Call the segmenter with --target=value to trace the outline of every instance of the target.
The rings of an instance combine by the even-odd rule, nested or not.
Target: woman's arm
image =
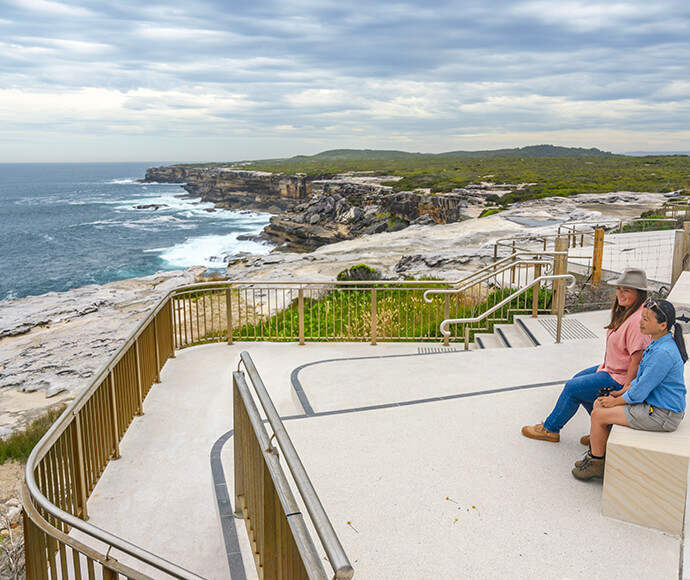
[[[639,350],[634,353],[631,356],[630,364],[627,372],[624,386],[619,390],[611,392],[611,395],[618,398],[630,388],[630,383],[634,380],[637,375],[640,363],[644,354],[644,350]]]

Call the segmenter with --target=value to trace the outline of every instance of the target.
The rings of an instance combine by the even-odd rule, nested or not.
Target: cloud
[[[394,146],[395,142],[450,150],[465,142],[487,149],[493,142],[505,147],[508,136],[519,144],[548,141],[550,136],[575,138],[577,146],[619,147],[618,134],[636,138],[622,150],[645,149],[665,130],[666,142],[681,143],[688,133],[690,7],[679,0],[608,2],[601,0],[566,0],[560,4],[541,0],[491,0],[482,4],[448,0],[338,3],[324,0],[264,1],[233,5],[211,0],[190,3],[172,0],[163,5],[128,1],[80,6],[47,0],[18,0],[9,4],[0,22],[0,118],[15,138],[40,140],[63,134],[90,144],[94,135],[131,135],[132,141],[161,147],[171,135],[188,142],[191,156],[206,139],[224,147],[222,158],[235,158],[265,147],[267,157],[312,152],[319,146],[371,146],[373,142]],[[146,158],[166,158],[151,150]],[[584,135],[601,140],[583,144]]]

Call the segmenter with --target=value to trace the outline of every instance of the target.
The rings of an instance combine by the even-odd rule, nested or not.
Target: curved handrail
[[[446,337],[450,336],[449,324],[472,323],[480,322],[494,312],[524,293],[533,286],[537,285],[546,280],[551,280],[570,279],[571,283],[565,287],[570,288],[575,284],[576,280],[574,276],[570,274],[562,274],[558,275],[550,275],[537,277],[529,284],[518,290],[491,308],[485,311],[481,314],[475,317],[462,318],[456,319],[447,319],[441,322],[440,327],[441,333]]]
[[[248,352],[244,351],[239,355],[250,377],[265,413],[281,449],[319,537],[338,580],[348,580],[353,577],[354,571],[340,542],[311,481],[259,374]]]
[[[202,578],[190,571],[164,559],[111,533],[85,521],[61,509],[49,501],[38,487],[34,476],[37,464],[48,452],[50,448],[67,428],[79,411],[85,404],[103,379],[115,366],[147,326],[166,305],[174,290],[171,290],[161,299],[156,307],[140,322],[113,356],[99,371],[91,381],[89,386],[72,402],[33,449],[27,461],[25,471],[25,483],[32,501],[59,520],[76,529],[176,578],[198,580]]]
[[[517,266],[524,265],[541,265],[545,267],[545,272],[550,272],[553,268],[553,261],[531,260],[519,260],[519,261],[503,264],[503,267],[492,272],[488,272],[484,277],[473,280],[464,279],[468,281],[457,288],[445,289],[430,289],[425,291],[423,295],[424,302],[432,303],[432,299],[428,295],[435,294],[456,294],[464,291],[471,286],[488,280],[496,276]]]

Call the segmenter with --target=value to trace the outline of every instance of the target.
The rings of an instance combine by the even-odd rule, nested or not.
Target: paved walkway
[[[607,313],[589,313],[577,316],[597,337],[532,348],[418,354],[434,345],[402,344],[313,343],[301,347],[294,344],[250,343],[196,347],[181,351],[163,370],[161,384],[155,385],[145,402],[145,415],[135,419],[121,445],[122,458],[109,465],[89,503],[90,521],[207,578],[249,578],[256,576],[243,522],[226,517],[232,507],[222,500],[225,492],[232,499],[232,431],[231,376],[243,349],[250,353],[277,406],[359,578],[558,578],[627,577],[658,579],[678,578],[682,547],[680,538],[601,517],[601,482],[577,482],[570,473],[571,464],[584,453],[578,438],[588,430],[588,416],[582,411],[563,429],[561,444],[546,444],[521,437],[520,426],[540,421],[548,413],[564,381],[580,369],[600,361],[603,353],[602,326]],[[301,389],[308,415],[295,393]],[[644,550],[644,558],[630,557],[637,549]]]

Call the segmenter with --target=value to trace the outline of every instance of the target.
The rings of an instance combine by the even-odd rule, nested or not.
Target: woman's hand
[[[630,383],[626,383],[621,389],[614,391],[613,391],[609,394],[614,397],[618,397],[622,396],[625,392],[631,388],[631,387]]]
[[[597,399],[597,403],[604,408],[608,408],[620,405],[625,404],[625,400],[620,397],[616,397],[611,395],[604,397],[600,397]]]

